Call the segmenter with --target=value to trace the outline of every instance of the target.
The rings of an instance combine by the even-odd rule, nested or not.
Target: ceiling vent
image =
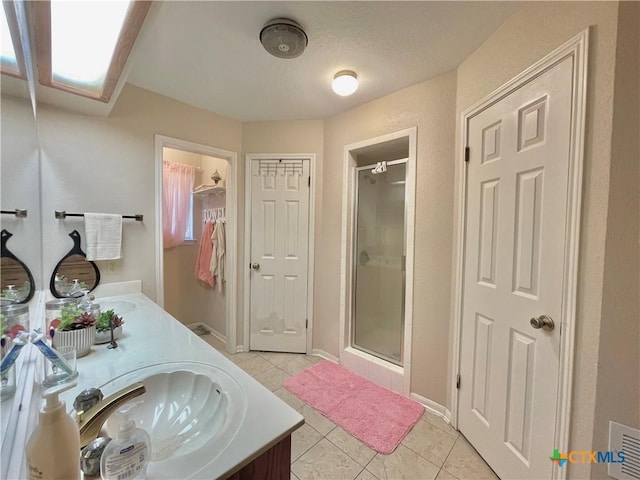
[[[277,18],[268,22],[263,28],[260,33],[260,40],[266,51],[279,58],[294,58],[300,56],[304,51],[308,43],[308,38],[306,34],[299,24],[292,20],[284,18]]]

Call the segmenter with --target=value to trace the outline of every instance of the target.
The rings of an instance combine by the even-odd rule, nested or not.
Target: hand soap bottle
[[[100,466],[102,480],[116,480],[145,479],[147,466],[151,457],[151,444],[149,435],[142,428],[137,428],[135,422],[129,418],[129,413],[139,402],[132,402],[121,408],[117,413],[120,421],[119,430],[116,437],[107,446],[102,454]]]
[[[78,426],[72,417],[67,413],[64,402],[59,400],[58,394],[76,386],[76,381],[45,390],[43,397],[46,402],[39,414],[39,422],[26,445],[26,455],[29,480],[50,479],[63,480],[80,479],[79,461],[80,457],[80,438]]]

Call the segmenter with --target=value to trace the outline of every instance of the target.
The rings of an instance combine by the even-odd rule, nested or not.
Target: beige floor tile
[[[299,373],[308,368],[312,367],[314,364],[303,357],[305,356],[295,356],[288,359],[284,362],[277,366],[291,375],[295,375]]]
[[[326,439],[322,439],[314,446],[297,460],[292,464],[292,470],[297,477],[301,480],[354,480],[361,471],[362,466]]]
[[[323,435],[326,435],[336,427],[336,425],[317,411],[308,405],[306,403],[299,411],[304,417],[307,424],[316,430]]]
[[[282,387],[283,383],[290,375],[276,367],[275,367],[254,376],[254,378],[264,385],[268,390],[274,391]]]
[[[292,359],[302,357],[302,354],[296,354],[277,352],[259,352],[260,356],[266,360],[270,362],[276,366],[279,366],[288,361]]]
[[[312,447],[324,437],[322,435],[311,427],[305,424],[297,430],[292,433],[291,460],[292,463]]]
[[[445,421],[443,417],[434,414],[426,410],[421,418],[421,421],[425,421],[441,429],[450,434],[457,436],[459,432],[453,428],[450,424]]]
[[[292,472],[291,471],[290,480],[299,480],[297,476]]]
[[[443,469],[441,469],[437,477],[436,476],[436,480],[462,480],[449,473]]]
[[[265,360],[259,356],[254,357],[249,359],[238,364],[238,366],[250,375],[254,377],[270,369],[274,368],[273,364]]]
[[[292,393],[287,390],[287,389],[283,387],[274,391],[274,394],[280,398],[296,410],[301,409],[305,403],[300,399]]]
[[[462,435],[460,435],[444,464],[443,469],[456,477],[466,480],[496,480],[498,478],[475,450]]]
[[[229,356],[230,360],[237,364],[240,364],[250,359],[252,359],[258,356],[258,352],[244,352],[240,353],[237,353]]]
[[[379,480],[372,473],[365,469],[357,476],[356,480]]]
[[[398,480],[402,479],[413,480],[434,480],[440,469],[437,466],[423,458],[416,453],[400,444],[397,449],[389,455],[385,455],[377,454],[366,468],[378,478],[382,480]]]
[[[424,458],[435,464],[439,467],[443,465],[456,440],[457,436],[446,432],[435,426],[425,421],[418,421],[414,427],[402,441],[402,444],[417,453]]]
[[[362,466],[366,466],[369,462],[376,454],[376,452],[340,427],[335,427],[326,437],[326,438],[356,461]]]
[[[318,363],[325,360],[325,359],[316,355],[304,355],[304,358],[308,361],[314,364]]]

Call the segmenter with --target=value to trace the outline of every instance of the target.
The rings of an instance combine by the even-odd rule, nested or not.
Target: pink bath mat
[[[289,390],[332,421],[376,451],[383,454],[391,454],[423,414],[424,408],[421,404],[379,386],[361,377],[330,361],[323,361],[284,382],[284,386]]]

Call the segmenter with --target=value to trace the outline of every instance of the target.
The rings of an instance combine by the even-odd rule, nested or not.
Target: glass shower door
[[[354,270],[352,342],[353,347],[399,365],[403,363],[404,305],[405,193],[406,159],[388,162],[386,172],[372,174],[373,165],[357,168],[356,186]]]

